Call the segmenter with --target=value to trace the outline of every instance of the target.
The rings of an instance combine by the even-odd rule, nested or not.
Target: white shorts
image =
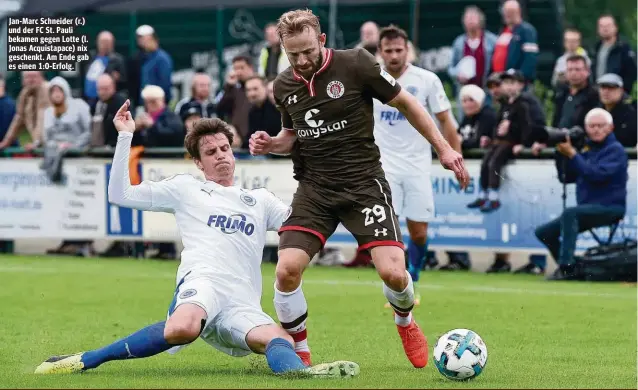
[[[421,173],[417,175],[395,175],[386,173],[386,179],[388,180],[391,190],[393,207],[397,216],[405,218],[415,222],[429,222],[435,217],[435,211],[431,178],[428,173]]]
[[[185,275],[177,284],[174,296],[168,312],[168,318],[180,305],[188,303],[198,305],[205,310],[207,314],[206,324],[200,336],[204,341],[220,351],[232,356],[245,356],[252,353],[246,342],[246,335],[257,326],[276,324],[274,320],[261,309],[259,297],[253,297],[250,290],[246,294],[237,294],[237,285],[232,281],[209,273],[193,270]],[[174,353],[186,346],[177,346],[170,349],[169,353]]]

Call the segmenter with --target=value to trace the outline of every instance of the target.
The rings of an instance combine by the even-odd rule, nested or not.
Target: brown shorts
[[[319,188],[310,184],[300,183],[292,201],[292,211],[290,216],[283,224],[279,231],[280,237],[279,249],[295,247],[304,250],[312,257],[325,245],[326,241],[334,232],[340,223],[356,238],[360,250],[365,250],[378,246],[397,246],[404,248],[398,220],[393,209],[390,188],[384,177],[372,181],[370,185],[338,190]],[[297,232],[303,232],[308,233],[304,241]],[[295,234],[285,234],[285,232],[295,232]]]

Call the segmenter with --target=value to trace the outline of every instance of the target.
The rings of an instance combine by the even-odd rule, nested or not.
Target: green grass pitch
[[[427,367],[419,370],[413,368],[405,357],[389,310],[382,308],[385,302],[376,272],[369,269],[312,268],[306,271],[304,289],[309,305],[309,337],[314,362],[344,359],[356,361],[361,367],[360,377],[348,380],[285,379],[271,375],[263,357],[231,358],[215,350],[200,340],[175,355],[163,354],[152,358],[108,363],[90,372],[73,375],[36,376],[32,374],[36,366],[51,355],[76,352],[100,347],[151,323],[164,319],[174,290],[176,262],[13,256],[0,256],[0,297],[2,317],[0,323],[0,387],[59,388],[139,388],[162,387],[185,388],[319,388],[323,387],[370,388],[636,388],[636,285],[551,282],[532,276],[429,272],[423,274],[421,283],[422,303],[415,310],[415,316],[430,341],[430,354],[438,336],[454,328],[469,328],[481,335],[488,346],[488,363],[482,375],[474,381],[458,383],[444,379],[437,371],[431,359]],[[272,293],[274,266],[264,264],[264,308],[273,318]]]

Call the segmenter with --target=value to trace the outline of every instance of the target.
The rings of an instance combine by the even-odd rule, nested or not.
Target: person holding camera
[[[519,154],[525,142],[532,132],[532,123],[529,104],[520,94],[525,86],[525,79],[522,73],[517,70],[511,69],[501,74],[502,83],[501,88],[504,98],[498,117],[498,124],[493,139],[485,135],[480,137],[480,148],[490,146],[484,157],[481,165],[480,184],[481,191],[478,199],[467,205],[468,208],[477,208],[482,212],[489,212],[497,210],[500,206],[498,191],[500,187],[501,170],[511,158]]]
[[[547,279],[558,280],[568,279],[574,275],[574,255],[578,234],[593,228],[611,225],[624,217],[626,208],[628,169],[628,157],[613,133],[613,119],[610,113],[601,108],[594,108],[587,113],[584,119],[587,138],[584,148],[579,152],[572,143],[569,135],[565,135],[565,141],[556,145],[557,155],[556,162],[560,181],[564,183],[576,183],[577,206],[565,208],[559,217],[537,228],[535,232],[536,236],[547,248],[560,267]]]

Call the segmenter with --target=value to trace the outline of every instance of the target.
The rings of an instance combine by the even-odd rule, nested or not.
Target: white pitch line
[[[451,290],[467,292],[477,292],[505,294],[542,295],[570,297],[591,297],[636,300],[636,295],[608,293],[599,293],[583,291],[574,291],[542,290],[490,286],[468,285],[445,285],[421,283],[418,289],[433,290]],[[166,278],[175,278],[175,273],[159,272],[155,271],[151,273],[125,273],[127,274],[108,272],[103,269],[91,271],[74,269],[65,269],[61,270],[56,268],[42,267],[14,266],[4,266],[0,265],[0,273],[61,274],[82,274],[107,276],[117,278],[149,279]],[[329,280],[307,279],[302,283],[313,285],[355,286],[364,287],[373,287],[381,289],[382,285],[381,281],[349,280]],[[274,282],[273,277],[265,277],[264,280],[268,283]],[[631,289],[636,293],[635,287],[626,287]]]
[[[545,290],[540,290],[500,287],[496,287],[469,285],[464,286],[458,285],[450,286],[420,283],[418,289],[435,290],[453,289],[468,292],[480,292],[493,293],[542,295],[565,296],[585,296],[590,297],[613,298],[629,299],[636,300],[636,297],[623,294],[605,293],[596,293],[580,291],[567,291]],[[372,281],[336,280],[304,280],[304,284],[350,285],[362,285],[375,286],[381,289],[382,285],[381,282]]]

